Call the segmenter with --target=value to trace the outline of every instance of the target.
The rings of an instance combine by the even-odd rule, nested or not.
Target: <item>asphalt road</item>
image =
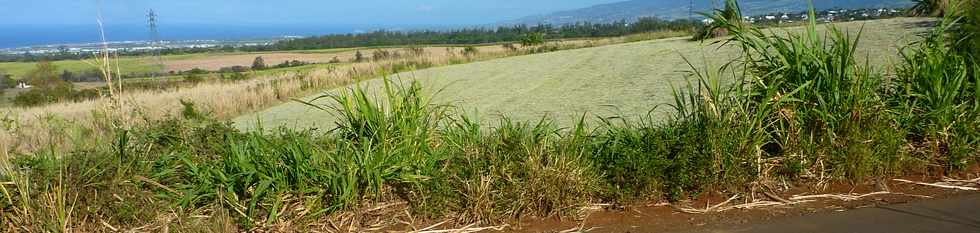
[[[913,203],[857,209],[840,212],[827,213],[784,219],[774,220],[770,222],[758,222],[728,227],[700,230],[693,232],[728,233],[741,233],[745,232],[762,233],[898,233],[980,233],[980,194],[970,195],[938,200],[932,200]]]

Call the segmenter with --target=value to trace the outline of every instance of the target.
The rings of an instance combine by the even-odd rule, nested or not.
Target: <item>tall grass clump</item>
[[[914,2],[915,4],[909,9],[909,13],[914,16],[941,16],[945,15],[947,10],[953,5],[956,0],[915,0]]]
[[[479,125],[477,121],[467,117],[458,117],[445,132],[446,152],[453,155],[446,165],[446,184],[453,190],[457,190],[450,206],[460,210],[460,218],[467,221],[494,222],[501,219],[556,215],[565,216],[590,203],[598,193],[599,181],[596,173],[589,165],[587,148],[583,146],[589,134],[584,128],[576,128],[565,134],[551,122],[543,119],[537,122],[520,123],[505,118],[500,120],[495,126],[487,128]]]
[[[740,28],[746,24],[743,20],[741,9],[737,0],[725,0],[725,9],[714,9],[714,11],[710,13],[698,13],[710,21],[710,23],[695,33],[693,39],[696,40],[704,40],[712,38],[721,37],[729,35],[731,29],[736,28]]]
[[[733,35],[727,40],[718,42],[742,48],[743,57],[725,65],[721,70],[741,71],[730,92],[724,92],[703,75],[698,77],[700,87],[695,89],[699,94],[686,94],[677,96],[679,113],[692,112],[681,118],[695,122],[712,122],[720,125],[722,129],[734,129],[743,137],[728,137],[717,141],[736,140],[734,148],[724,147],[722,151],[743,151],[733,156],[742,160],[756,160],[753,165],[757,178],[780,175],[825,181],[830,178],[855,178],[888,174],[901,164],[901,148],[904,133],[898,128],[878,93],[882,78],[869,67],[856,59],[855,51],[862,35],[842,32],[829,25],[825,34],[818,33],[812,6],[809,21],[802,33],[764,31],[758,28],[737,23],[729,23],[720,25]],[[727,101],[718,100],[723,92],[735,95]]]
[[[980,86],[976,53],[973,48],[971,35],[955,29],[971,26],[968,17],[947,15],[939,25],[917,43],[903,49],[903,63],[899,66],[897,86],[898,92],[897,108],[903,112],[905,124],[910,127],[912,140],[917,151],[925,159],[948,168],[961,168],[969,165],[977,157],[977,144],[980,140],[978,132],[980,123]]]
[[[338,161],[338,164],[361,164],[360,174],[364,174],[373,193],[382,193],[384,185],[399,188],[403,195],[412,195],[425,200],[428,196],[418,192],[425,180],[431,179],[437,171],[439,164],[447,158],[433,148],[437,141],[437,128],[448,112],[447,107],[430,104],[430,98],[423,95],[420,85],[414,82],[407,85],[386,79],[381,91],[373,95],[363,87],[354,88],[344,95],[321,96],[335,100],[333,105],[319,108],[335,113],[341,119],[332,133],[339,150],[349,154],[342,156],[352,161]]]

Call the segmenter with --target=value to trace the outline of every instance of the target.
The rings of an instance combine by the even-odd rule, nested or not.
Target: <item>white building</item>
[[[26,84],[28,83],[23,82],[19,82],[16,86],[17,89],[25,89],[32,88],[33,86]]]

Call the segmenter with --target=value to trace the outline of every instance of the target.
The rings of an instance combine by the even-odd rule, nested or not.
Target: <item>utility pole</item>
[[[161,42],[159,37],[159,33],[157,27],[157,18],[158,16],[153,9],[149,9],[147,16],[147,24],[149,29],[150,37],[150,45],[152,54],[156,64],[159,68],[162,73],[164,69],[164,66],[160,52],[162,48]],[[155,78],[156,74],[150,74]]]
[[[689,11],[689,19],[694,19],[694,0],[690,0]]]

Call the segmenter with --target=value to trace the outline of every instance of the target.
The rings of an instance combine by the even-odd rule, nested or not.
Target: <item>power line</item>
[[[694,0],[690,0],[689,11],[689,19],[693,19],[694,17]]]
[[[164,66],[161,55],[160,51],[162,47],[158,30],[157,21],[158,15],[153,9],[149,9],[147,16],[147,23],[149,30],[150,36],[150,45],[154,59],[161,72],[163,71]],[[152,75],[155,76],[155,74]]]

